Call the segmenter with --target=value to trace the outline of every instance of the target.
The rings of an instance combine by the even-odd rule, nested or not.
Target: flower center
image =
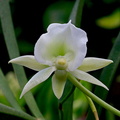
[[[67,62],[65,58],[61,56],[59,56],[56,61],[55,64],[56,68],[59,70],[65,70],[67,67]]]

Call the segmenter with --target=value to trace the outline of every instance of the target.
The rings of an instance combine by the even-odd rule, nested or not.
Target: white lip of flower
[[[85,31],[81,30],[82,29],[75,27],[70,21],[66,24],[60,24],[56,23],[50,24],[47,30],[47,33],[41,35],[35,46],[34,55],[35,56],[29,55],[27,55],[15,58],[9,61],[9,63],[13,63],[25,66],[34,70],[38,71],[28,82],[23,89],[23,90],[20,97],[21,97],[27,92],[37,85],[44,81],[48,79],[53,72],[54,72],[53,76],[52,77],[52,85],[53,91],[56,96],[58,99],[62,96],[66,81],[68,72],[74,76],[78,79],[86,81],[103,87],[108,90],[108,88],[101,82],[94,77],[87,73],[87,72],[99,69],[104,67],[108,65],[113,62],[112,60],[90,57],[85,58],[86,53],[87,49],[86,44],[88,40]]]

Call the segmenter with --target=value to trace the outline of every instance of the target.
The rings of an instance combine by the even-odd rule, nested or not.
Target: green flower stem
[[[99,104],[106,109],[114,113],[115,115],[120,116],[120,111],[108,104],[99,98],[88,90],[79,82],[78,81],[76,78],[69,73],[68,75],[68,79],[79,89],[88,96],[92,99],[97,103]]]
[[[94,104],[91,98],[87,96],[86,97],[87,99],[91,109],[94,115],[96,120],[99,120],[98,113]]]

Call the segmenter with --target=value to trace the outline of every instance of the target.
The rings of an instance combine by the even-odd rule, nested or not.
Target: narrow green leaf
[[[115,115],[109,111],[106,111],[106,120],[116,120]]]
[[[62,104],[71,96],[75,89],[75,88],[76,87],[71,84],[71,87],[67,88],[68,89],[66,93],[64,91],[64,93],[60,100],[59,101],[60,104]],[[66,83],[69,84],[70,84],[70,83]],[[68,81],[67,80],[67,82],[68,82]]]
[[[71,13],[70,18],[72,21],[72,23],[78,27],[80,27],[81,26],[82,14],[84,4],[85,0],[76,0],[75,4],[74,5],[73,9]]]
[[[110,65],[103,69],[102,73],[100,77],[100,79],[104,84],[108,86],[109,89],[111,85],[114,79],[113,80],[116,71],[120,62],[120,32],[118,36],[119,37],[117,37],[112,49],[108,58],[112,60],[113,60],[114,63]],[[102,100],[106,100],[107,95],[109,91],[107,91],[99,87],[96,87],[95,90],[94,94],[101,98]],[[100,116],[102,109],[103,108],[99,105],[96,105],[96,107],[98,111],[99,116]],[[89,111],[88,115],[87,120],[91,120],[93,118],[93,114],[92,116],[91,111]]]
[[[35,120],[37,119],[24,112],[19,110],[17,110],[13,108],[0,103],[0,112],[2,113],[9,114],[15,116],[16,116],[29,120]]]
[[[72,120],[73,105],[73,100],[74,94],[73,93],[75,88],[72,83],[68,80],[66,84],[64,92],[62,97],[59,101],[59,108],[60,120]]]
[[[11,90],[5,77],[4,76],[4,75],[1,69],[0,70],[0,87],[2,90],[2,91],[9,102],[15,109],[20,110],[21,110],[21,108],[15,98]]]
[[[10,58],[11,59],[19,56],[20,55],[19,52],[18,47],[17,45],[15,36],[14,31],[11,15],[10,10],[9,1],[7,0],[0,0],[0,15],[2,28],[6,44]],[[38,108],[32,94],[30,92],[26,94],[24,98],[25,98],[26,102],[29,107],[31,111],[36,117],[44,119],[43,118],[43,117]],[[19,84],[22,89],[27,82],[27,80],[23,67],[17,65],[13,65],[14,70],[17,76]]]

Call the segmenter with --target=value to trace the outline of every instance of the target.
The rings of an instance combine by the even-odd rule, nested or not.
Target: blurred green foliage
[[[24,106],[25,105],[25,101],[22,99],[23,100],[19,100],[19,97],[21,92],[20,87],[18,83],[14,72],[11,71],[7,73],[6,76],[5,76],[8,83],[10,87],[10,88],[12,91],[14,95],[18,102],[19,102],[20,106]],[[7,101],[4,95],[0,89],[0,103],[2,103],[6,105],[10,106],[9,102]]]
[[[120,26],[120,9],[116,9],[118,10],[113,11],[110,15],[106,16],[103,17],[98,19],[97,21],[96,19],[96,24],[101,27],[107,29],[112,29],[119,28]]]
[[[45,29],[46,30],[49,24],[57,22],[55,23],[64,23],[68,22],[69,17],[73,7],[74,3],[75,2],[69,1],[56,1],[58,2],[54,2],[54,3],[49,5],[47,9],[45,11],[43,17],[43,25]]]
[[[89,105],[87,100],[85,96],[82,92],[79,92],[81,91],[76,88],[74,94],[73,109],[73,114],[74,120],[78,119],[80,117],[84,117],[88,109],[88,107]],[[92,89],[92,85],[89,83],[82,81],[81,82],[87,89],[91,91]]]

